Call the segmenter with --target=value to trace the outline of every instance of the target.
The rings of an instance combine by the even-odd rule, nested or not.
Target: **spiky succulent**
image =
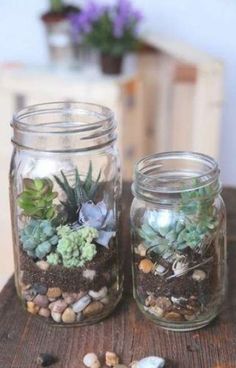
[[[34,179],[24,178],[23,183],[24,191],[19,195],[17,200],[19,207],[23,209],[23,215],[31,217],[41,219],[52,219],[56,214],[55,205],[54,207],[53,200],[57,197],[57,193],[53,191],[53,183],[50,179],[46,178],[38,178]]]
[[[57,183],[62,189],[66,195],[66,200],[61,202],[65,209],[68,215],[68,222],[72,223],[76,221],[78,216],[77,212],[81,204],[90,200],[94,200],[101,174],[100,171],[95,181],[93,181],[92,174],[93,170],[92,167],[92,163],[90,162],[88,171],[84,181],[81,180],[79,172],[77,168],[75,170],[75,176],[74,185],[70,185],[63,171],[61,173],[62,179],[55,175],[54,177]]]
[[[160,254],[168,250],[181,250],[187,247],[195,248],[196,247],[201,247],[214,231],[218,224],[218,220],[214,213],[215,211],[213,203],[214,201],[213,197],[209,191],[210,189],[203,188],[188,192],[184,192],[181,196],[181,200],[179,206],[179,211],[175,212],[168,210],[152,210],[146,211],[143,220],[143,224],[139,230],[139,234],[148,248],[153,247],[154,251]]]
[[[75,267],[79,267],[83,266],[86,262],[92,260],[96,254],[96,246],[93,241],[98,235],[98,231],[91,227],[83,227],[78,230],[72,230],[68,225],[57,227],[57,232],[59,236],[59,241],[55,252],[50,254],[47,258],[48,263],[53,265],[57,264],[61,264],[68,268]]]
[[[53,247],[57,244],[58,240],[58,235],[57,237],[56,229],[49,220],[41,220],[31,219],[29,223],[25,226],[21,232],[20,237],[22,244],[23,248],[27,253],[30,257],[36,258],[43,259],[46,255],[50,253]]]

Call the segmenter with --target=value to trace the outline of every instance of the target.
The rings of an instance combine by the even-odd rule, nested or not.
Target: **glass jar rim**
[[[50,102],[33,105],[26,107],[13,115],[13,119],[11,125],[14,130],[14,134],[12,140],[14,144],[30,149],[44,151],[74,151],[90,149],[94,149],[112,143],[116,138],[116,123],[114,119],[114,113],[107,107],[98,104],[85,102],[64,101],[60,102]]]
[[[220,170],[217,161],[213,158],[205,154],[189,151],[170,151],[168,152],[156,153],[145,157],[141,159],[136,163],[134,171],[134,182],[132,186],[132,190],[135,196],[148,198],[152,201],[155,201],[155,195],[162,194],[180,194],[184,192],[196,190],[206,186],[211,185],[212,193],[215,195],[221,191],[221,185],[219,179]],[[187,170],[187,165],[190,168]],[[193,165],[191,170],[191,164]]]

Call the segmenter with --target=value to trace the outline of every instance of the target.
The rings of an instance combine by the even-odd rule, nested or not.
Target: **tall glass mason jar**
[[[120,210],[119,206],[121,187],[119,157],[116,145],[116,126],[112,111],[106,107],[85,103],[63,102],[37,105],[25,108],[14,116],[12,124],[14,131],[12,142],[14,147],[10,171],[10,191],[15,264],[15,278],[18,295],[28,311],[58,325],[83,325],[97,322],[109,314],[121,299],[123,279],[118,240]]]
[[[134,198],[131,208],[132,242],[133,256],[133,280],[134,296],[141,311],[158,325],[167,329],[179,331],[186,331],[200,328],[208,324],[219,312],[224,298],[226,286],[226,223],[225,206],[220,195],[221,187],[219,180],[219,169],[215,160],[205,155],[191,152],[167,152],[146,157],[137,163],[135,170],[134,182],[132,188]]]

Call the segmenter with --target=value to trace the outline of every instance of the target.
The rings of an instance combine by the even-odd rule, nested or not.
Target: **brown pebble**
[[[49,318],[51,314],[50,310],[47,308],[40,308],[39,313],[38,311],[38,315],[43,316],[41,317]]]
[[[104,305],[99,301],[95,301],[91,303],[83,310],[83,313],[84,317],[90,317],[97,314],[101,313],[104,307]]]
[[[75,322],[76,318],[76,315],[72,308],[68,308],[70,307],[66,308],[62,315],[62,321],[65,323],[71,323]]]
[[[46,295],[42,295],[38,294],[34,299],[34,303],[40,307],[43,307],[44,308],[48,306],[49,302],[48,297]]]
[[[27,311],[33,314],[37,314],[40,308],[40,307],[35,304],[34,302],[30,301],[28,301],[27,304]]]
[[[113,367],[118,364],[119,364],[119,358],[116,353],[112,352],[106,352],[105,355],[105,362],[108,367]]]
[[[151,260],[147,259],[143,259],[139,264],[139,270],[145,273],[150,273],[152,270],[154,266],[153,262]]]
[[[47,292],[48,299],[49,298],[57,298],[61,296],[62,294],[62,292],[60,288],[58,287],[51,287],[53,288],[49,288]]]
[[[180,314],[176,312],[172,312],[174,311],[170,312],[169,311],[166,315],[165,313],[165,319],[172,321],[177,321],[175,322],[182,321],[183,321],[183,316]]]

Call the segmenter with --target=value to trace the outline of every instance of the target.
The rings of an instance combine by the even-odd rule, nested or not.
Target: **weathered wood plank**
[[[55,354],[59,360],[53,367],[58,368],[83,368],[82,358],[85,353],[92,351],[101,354],[107,350],[114,350],[119,354],[123,362],[127,364],[132,361],[151,354],[157,354],[167,358],[167,368],[236,368],[236,272],[234,272],[236,253],[235,229],[236,217],[236,190],[231,189],[223,191],[228,210],[229,239],[229,269],[229,294],[222,315],[208,327],[198,331],[185,333],[178,333],[162,330],[142,316],[132,299],[131,290],[130,243],[129,239],[128,222],[129,206],[131,198],[129,191],[126,185],[123,197],[124,207],[122,225],[122,247],[125,254],[125,292],[123,300],[112,315],[101,323],[91,326],[79,328],[60,328],[50,326],[27,314],[22,309],[15,292],[13,279],[11,279],[0,294],[0,368],[35,368],[37,355],[46,351]]]

